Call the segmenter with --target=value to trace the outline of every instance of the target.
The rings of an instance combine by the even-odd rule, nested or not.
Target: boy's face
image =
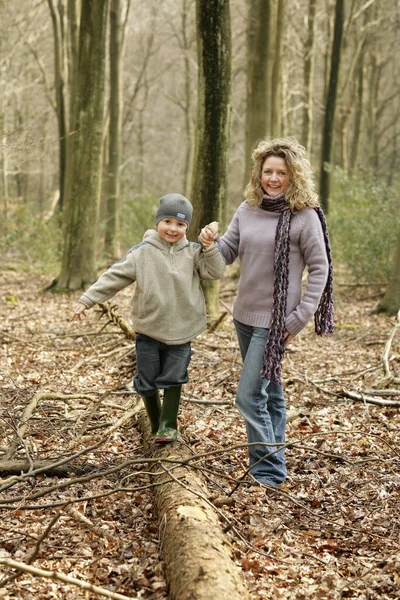
[[[185,236],[187,229],[187,224],[174,218],[167,217],[158,222],[157,227],[158,232],[161,238],[165,241],[170,244],[174,244],[180,240]]]

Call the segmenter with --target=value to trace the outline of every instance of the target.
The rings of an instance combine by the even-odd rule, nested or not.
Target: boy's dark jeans
[[[155,392],[158,389],[163,389],[183,384],[188,381],[188,368],[191,358],[191,342],[178,345],[170,345],[163,343],[143,334],[136,333],[136,351],[137,371],[134,381],[134,385],[135,389],[140,395],[145,396]]]

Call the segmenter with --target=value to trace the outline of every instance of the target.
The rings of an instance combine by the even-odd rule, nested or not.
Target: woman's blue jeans
[[[246,423],[248,443],[261,442],[272,446],[255,445],[249,447],[250,472],[259,482],[277,486],[284,482],[286,478],[286,465],[284,457],[284,449],[278,451],[274,443],[285,443],[286,409],[282,385],[274,383],[262,378],[260,374],[263,361],[264,349],[269,329],[246,325],[234,320],[240,349],[243,361],[243,369],[241,374],[236,397],[236,404]]]

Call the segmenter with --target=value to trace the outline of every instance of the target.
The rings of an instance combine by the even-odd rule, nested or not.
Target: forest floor
[[[367,600],[400,599],[400,447],[399,443],[400,409],[349,399],[347,391],[396,390],[392,395],[374,394],[377,399],[400,402],[400,386],[387,378],[387,368],[395,377],[400,378],[400,331],[393,338],[385,368],[382,356],[397,319],[371,312],[377,301],[377,288],[337,286],[335,300],[336,334],[317,338],[311,324],[289,345],[283,368],[287,408],[298,415],[287,426],[288,447],[286,453],[289,478],[282,489],[273,491],[236,482],[247,472],[247,447],[231,448],[246,442],[245,426],[233,403],[241,365],[230,311],[215,333],[205,333],[194,341],[189,383],[185,386],[180,417],[181,443],[189,444],[195,454],[209,453],[198,465],[202,466],[212,501],[218,508],[221,522],[252,599],[320,599],[357,598]],[[54,571],[127,597],[157,600],[168,598],[162,559],[163,532],[155,515],[152,478],[134,417],[141,406],[137,394],[128,391],[134,370],[132,346],[119,329],[92,310],[83,325],[68,322],[79,294],[57,295],[42,291],[49,279],[9,270],[0,272],[0,460],[9,453],[16,460],[53,462],[73,455],[83,471],[61,477],[41,474],[13,479],[3,473],[0,483],[0,559],[11,559],[44,571]],[[0,564],[0,598],[29,600],[98,598],[102,596],[71,584],[16,570]],[[221,310],[231,309],[237,283],[228,277],[222,283]],[[129,321],[130,290],[124,290],[114,300],[121,315]],[[22,413],[31,404],[31,416]],[[19,443],[11,446],[17,431]]]

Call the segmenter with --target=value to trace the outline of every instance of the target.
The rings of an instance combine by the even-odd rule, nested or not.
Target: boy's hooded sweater
[[[97,303],[106,301],[122,289],[136,281],[132,301],[132,321],[135,332],[143,334],[170,345],[176,345],[186,343],[201,333],[206,327],[206,310],[204,296],[199,279],[215,280],[222,276],[225,266],[225,262],[216,243],[210,249],[203,249],[199,244],[190,242],[185,237],[175,244],[171,245],[163,240],[155,230],[149,230],[145,234],[141,243],[131,249],[123,260],[113,265],[80,297],[79,301],[90,308]]]
[[[227,264],[231,264],[239,255],[242,264],[238,293],[233,310],[233,315],[236,320],[251,326],[268,328],[270,324],[274,286],[274,263],[275,233],[280,214],[264,210],[259,207],[253,207],[244,201],[234,215],[226,233],[217,240]],[[286,314],[286,330],[295,336],[305,327],[316,311],[326,283],[328,274],[328,263],[324,238],[320,221],[315,209],[306,208],[292,216],[290,232],[289,281]],[[302,275],[307,264],[308,270],[308,280],[306,288],[302,297]]]

